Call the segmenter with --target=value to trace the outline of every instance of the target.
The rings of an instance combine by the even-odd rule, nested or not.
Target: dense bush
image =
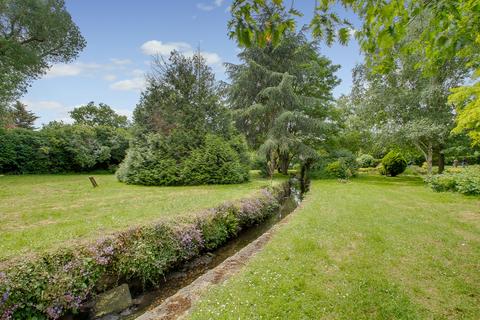
[[[248,181],[248,167],[240,161],[240,154],[230,146],[229,143],[220,137],[211,135],[207,135],[205,145],[200,148],[194,150],[191,154],[185,161],[182,171],[182,178],[185,184],[228,184]]]
[[[460,169],[450,170],[442,174],[433,175],[424,179],[429,185],[432,189],[438,192],[449,191],[457,192],[468,195],[480,195],[480,167],[478,166],[466,167],[468,168]]]
[[[244,182],[248,180],[248,163],[245,159],[246,152],[238,145],[217,136],[211,135],[206,135],[204,144],[190,151],[180,143],[175,143],[171,140],[176,139],[174,135],[167,137],[156,134],[151,134],[146,137],[146,142],[134,142],[128,151],[125,161],[120,165],[117,176],[120,181],[130,184],[157,185],[184,185],[207,184],[227,184]]]
[[[356,160],[360,168],[370,168],[375,167],[378,163],[376,159],[372,156],[368,154],[364,154],[359,157]]]
[[[145,285],[157,284],[164,274],[179,264],[197,255],[202,251],[214,249],[223,244],[240,230],[268,217],[279,208],[281,201],[289,192],[288,183],[284,185],[262,190],[259,195],[233,203],[226,203],[218,207],[179,221],[164,220],[154,224],[136,228],[116,234],[89,245],[84,245],[26,260],[10,261],[0,274],[0,319],[7,319],[11,317],[17,319],[42,319],[46,318],[57,319],[66,313],[78,310],[82,304],[92,299],[96,294],[107,290],[117,285],[119,281],[132,279],[141,281]],[[113,283],[106,279],[114,279]]]
[[[314,165],[311,170],[309,174],[310,178],[314,179],[331,178],[347,179],[357,175],[358,168],[358,164],[355,157],[351,152],[343,150],[338,150],[331,154],[326,157],[320,158]]]
[[[407,166],[407,163],[401,153],[392,150],[383,158],[381,164],[380,173],[383,174],[394,177],[404,172]]]
[[[27,173],[44,173],[77,172],[101,169],[108,169],[120,163],[124,157],[128,144],[127,130],[101,126],[94,127],[83,125],[69,125],[58,123],[53,123],[37,131],[22,129],[0,130],[0,172],[20,174]]]
[[[333,162],[332,162],[327,165],[325,171],[328,176],[343,179],[347,179],[351,177],[352,176],[352,172],[345,162],[341,161],[342,160],[338,160]]]

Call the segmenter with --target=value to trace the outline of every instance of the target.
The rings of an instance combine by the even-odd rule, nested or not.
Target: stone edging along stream
[[[143,226],[113,234],[94,243],[59,250],[31,258],[19,258],[0,268],[0,319],[9,319],[13,317],[24,319],[41,318],[58,319],[65,315],[80,311],[84,318],[93,311],[97,316],[102,313],[95,309],[96,296],[121,284],[128,284],[129,288],[147,288],[155,285],[165,274],[204,252],[208,252],[221,246],[228,240],[234,238],[239,232],[271,216],[278,210],[284,199],[290,192],[290,183],[286,182],[279,185],[263,189],[254,196],[227,203],[182,219],[162,220]]]
[[[215,268],[210,270],[198,278],[189,285],[181,289],[175,294],[164,301],[158,306],[136,318],[136,320],[165,320],[182,319],[186,318],[194,305],[212,286],[222,283],[236,274],[266,245],[281,226],[289,221],[289,219],[304,205],[300,204],[295,208],[293,212],[280,221],[270,229],[232,256],[228,258]]]

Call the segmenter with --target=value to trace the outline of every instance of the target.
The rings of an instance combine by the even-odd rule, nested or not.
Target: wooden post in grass
[[[94,188],[97,187],[98,187],[98,185],[94,177],[93,176],[89,176],[89,179],[91,183]]]

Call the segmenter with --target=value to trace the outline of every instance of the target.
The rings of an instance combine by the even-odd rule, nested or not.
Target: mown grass
[[[410,177],[389,178],[378,176],[363,176],[345,184],[334,181],[313,181],[311,190],[301,207],[279,231],[268,245],[237,275],[209,292],[194,309],[191,319],[480,319],[480,199],[449,193],[436,193],[425,187],[420,178]]]
[[[197,186],[177,187],[151,187],[126,185],[117,181],[113,175],[95,175],[99,187],[93,190],[87,175],[26,175],[22,176],[0,176],[0,261],[16,256],[28,253],[35,253],[106,235],[110,232],[146,223],[159,218],[179,216],[194,213],[206,208],[213,207],[224,201],[238,199],[249,195],[269,184],[269,180],[261,179],[255,174],[249,183],[234,185]]]

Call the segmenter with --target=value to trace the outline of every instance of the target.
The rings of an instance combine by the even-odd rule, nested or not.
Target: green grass
[[[100,188],[93,189],[88,179],[88,175],[26,175],[24,176],[0,176],[0,261],[23,254],[39,252],[102,236],[111,232],[146,223],[159,218],[191,214],[203,209],[215,206],[226,200],[238,199],[252,194],[263,186],[268,185],[270,181],[261,179],[256,175],[250,182],[237,185],[193,186],[183,187],[151,187],[126,185],[117,181],[113,175],[95,175]]]
[[[435,193],[424,186],[421,179],[413,177],[386,178],[379,176],[363,176],[345,184],[334,181],[314,181],[302,208],[278,232],[267,246],[240,273],[221,285],[213,288],[194,309],[192,319],[480,319],[480,199],[449,193]]]

